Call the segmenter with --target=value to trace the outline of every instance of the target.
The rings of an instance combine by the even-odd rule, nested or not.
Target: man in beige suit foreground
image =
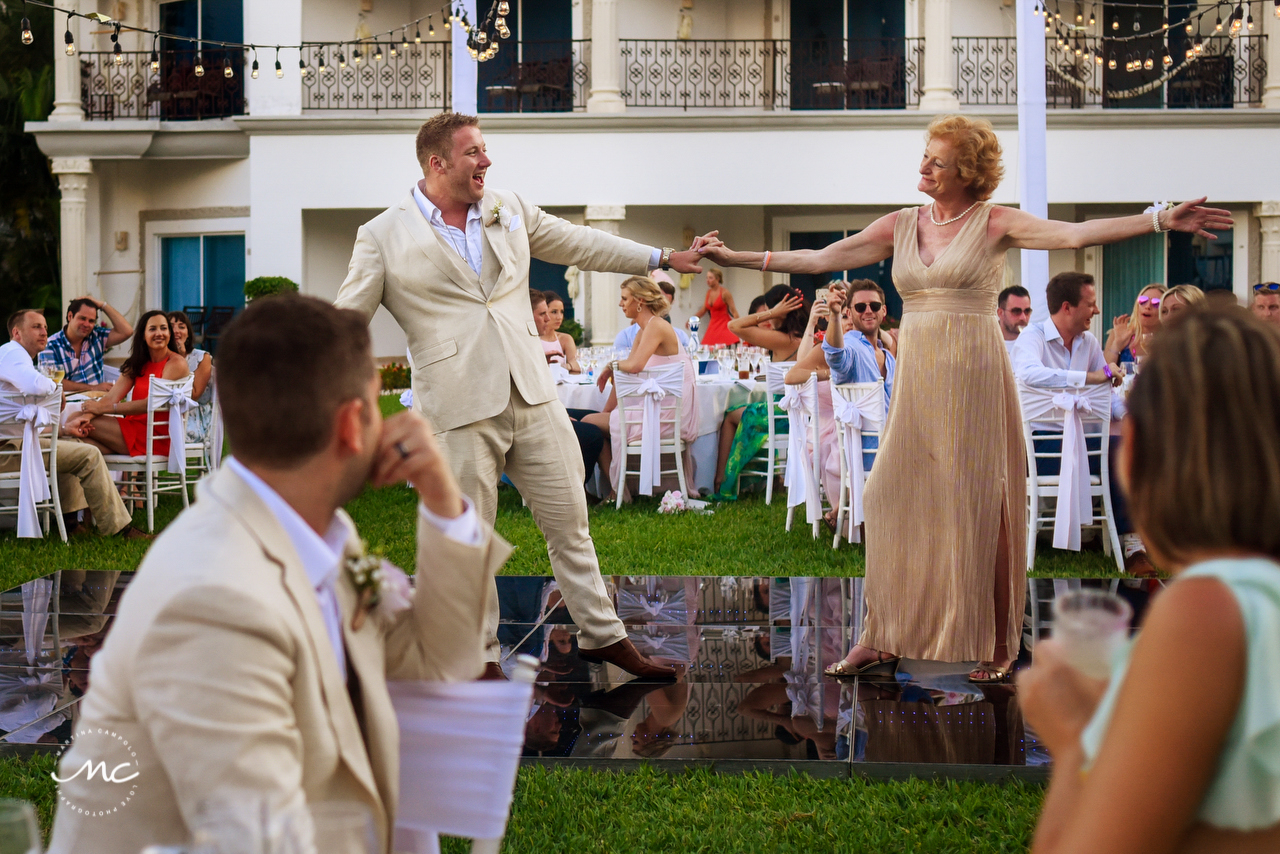
[[[505,472],[527,502],[546,540],[552,569],[579,634],[580,655],[588,661],[607,661],[641,677],[666,678],[674,671],[641,655],[627,638],[602,579],[589,528],[582,485],[585,475],[575,435],[548,371],[528,299],[530,257],[594,271],[644,275],[656,267],[699,273],[698,252],[653,248],[555,218],[511,192],[485,189],[489,161],[476,117],[446,112],[427,121],[418,132],[415,149],[424,177],[403,200],[361,227],[336,304],[371,316],[384,304],[408,336],[415,405],[429,418],[464,493],[472,497],[486,523],[496,519],[498,481]],[[500,678],[496,593],[490,602],[486,678]]]
[[[156,540],[122,599],[116,619],[94,664],[74,743],[59,765],[60,801],[49,852],[136,853],[149,844],[185,844],[204,823],[227,824],[214,816],[239,807],[254,823],[257,804],[306,824],[306,804],[332,800],[363,804],[371,813],[382,850],[389,850],[398,794],[398,730],[386,679],[473,680],[484,668],[484,615],[496,571],[510,552],[461,493],[425,419],[413,412],[382,421],[377,404],[379,384],[364,318],[312,298],[289,295],[257,300],[229,326],[219,346],[219,396],[234,457],[201,486],[199,499]],[[389,580],[376,607],[367,607],[371,586],[357,584],[352,571],[362,547],[350,518],[339,508],[364,487],[407,480],[419,493],[416,594]],[[86,763],[105,763],[98,775],[82,773]]]

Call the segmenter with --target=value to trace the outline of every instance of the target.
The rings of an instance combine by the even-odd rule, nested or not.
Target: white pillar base
[[[922,94],[919,108],[920,112],[933,113],[953,113],[960,111],[960,103],[953,90],[946,90],[940,89],[934,90],[926,89]]]
[[[587,113],[625,113],[626,105],[620,94],[620,90],[596,90],[592,89],[587,101],[586,108]]]

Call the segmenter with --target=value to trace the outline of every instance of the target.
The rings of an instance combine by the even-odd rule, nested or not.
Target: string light
[[[1115,31],[1119,30],[1120,24],[1118,16],[1113,19],[1111,30]]]
[[[1277,18],[1280,19],[1280,0],[1274,0],[1274,13]]]
[[[1188,35],[1192,34],[1192,33],[1195,28],[1195,26],[1192,21],[1188,20],[1185,26],[1185,30]]]
[[[362,54],[358,47],[353,47],[353,55],[352,60],[354,65],[359,65],[363,58]]]
[[[116,66],[121,66],[123,63],[123,55],[121,46],[119,42],[120,24],[116,22],[111,37],[113,44],[113,60]]]
[[[319,53],[318,72],[320,75],[324,75],[327,71],[323,52]]]
[[[375,61],[381,62],[383,59],[383,53],[380,43],[376,47],[374,57]]]
[[[1231,36],[1237,36],[1240,32],[1244,23],[1244,12],[1243,5],[1237,5],[1231,16],[1230,31]]]
[[[309,73],[309,69],[306,64],[305,59],[300,56],[299,63],[300,76],[305,79]],[[282,73],[278,73],[278,76],[283,76]]]
[[[1139,19],[1139,14],[1135,10],[1132,28],[1135,33],[1141,31],[1141,25]]]
[[[1215,27],[1215,32],[1221,32],[1223,29],[1223,22],[1220,13],[1218,13],[1216,18]]]
[[[231,64],[229,57],[226,61],[223,72],[225,78],[231,79],[234,75],[234,71]]]
[[[258,79],[259,75],[259,64],[256,53],[256,48],[253,55],[254,56],[251,67],[251,79]]]
[[[283,67],[279,58],[279,47],[277,45],[274,66],[275,74],[278,79],[282,79],[284,75]]]
[[[150,58],[150,68],[153,73],[160,71],[160,62],[157,48],[158,42],[158,35],[153,38],[153,43]]]
[[[1167,48],[1162,51],[1162,64],[1166,69],[1172,65],[1173,61],[1172,57],[1169,52]]]
[[[435,36],[435,30],[430,16],[428,16],[428,36]],[[421,37],[420,28],[415,27],[415,43],[421,44]]]
[[[1091,4],[1090,8],[1090,12],[1088,22],[1088,26],[1092,28],[1096,25],[1096,20],[1094,8]]]
[[[1252,32],[1254,28],[1254,22],[1253,17],[1250,10],[1247,19],[1247,30]]]
[[[28,18],[24,17],[21,21],[21,40],[24,45],[29,45],[33,43],[33,35],[31,29],[30,23]]]
[[[338,65],[339,69],[345,69],[347,66],[345,55],[341,52],[339,52],[337,57],[338,61]],[[323,68],[322,71],[323,74]]]
[[[505,16],[510,13],[509,3],[505,0],[499,0],[497,11],[498,15]]]
[[[199,77],[203,77],[205,73],[201,55],[198,52],[194,72],[195,76]]]
[[[1118,66],[1113,54],[1108,58],[1107,64],[1108,70],[1115,70]]]
[[[1040,16],[1041,10],[1040,3],[1036,0],[1036,1],[1033,7],[1033,16]]]
[[[73,35],[70,28],[70,23],[73,15],[67,14],[66,30],[64,34],[65,52],[67,56],[73,56],[77,53]]]
[[[1150,71],[1154,69],[1154,59],[1152,51],[1148,51],[1148,54],[1143,64],[1144,70]]]

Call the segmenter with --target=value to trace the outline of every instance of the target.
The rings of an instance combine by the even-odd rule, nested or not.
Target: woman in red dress
[[[736,344],[740,340],[727,329],[729,321],[739,316],[731,294],[723,285],[723,274],[719,269],[711,268],[707,274],[708,289],[704,302],[704,306],[697,316],[701,318],[709,314],[711,318],[701,342],[705,346],[721,344]]]
[[[177,349],[172,337],[168,319],[163,311],[147,311],[135,326],[131,354],[121,369],[121,376],[104,398],[84,402],[82,411],[94,416],[85,441],[99,447],[104,454],[124,454],[136,456],[145,454],[147,406],[148,391],[152,376],[174,381],[187,376],[189,371],[186,359]],[[166,457],[169,452],[168,420],[166,416],[155,418],[152,454]]]

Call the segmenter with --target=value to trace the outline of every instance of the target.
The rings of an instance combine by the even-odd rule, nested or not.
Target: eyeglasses
[[[1161,303],[1161,297],[1153,297],[1144,295],[1139,297],[1138,298],[1137,303],[1144,306],[1149,304],[1157,308]]]
[[[1280,291],[1280,283],[1272,282],[1255,285],[1253,288],[1255,292],[1261,292],[1266,291],[1275,292]]]
[[[1017,317],[1025,314],[1029,316],[1032,312],[1032,309],[1014,308],[1008,308],[1003,310],[1012,316]]]
[[[879,312],[884,305],[880,302],[872,301],[874,302],[861,302],[853,304],[852,307],[855,312],[859,314],[863,313],[870,307],[871,312]]]

